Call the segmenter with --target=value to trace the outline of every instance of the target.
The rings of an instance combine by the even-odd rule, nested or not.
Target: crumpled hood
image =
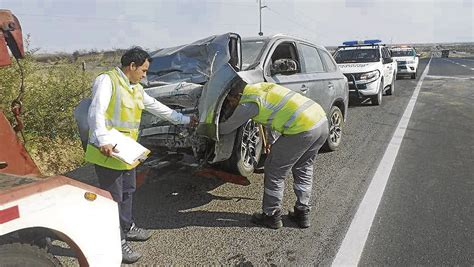
[[[379,62],[375,62],[373,63],[352,63],[338,64],[338,66],[344,74],[345,73],[360,73],[372,71],[381,68],[381,63]]]
[[[151,56],[153,60],[149,68],[147,77],[148,85],[153,84],[153,82],[169,83],[186,82],[202,84],[208,81],[213,72],[219,69],[231,60],[231,49],[229,49],[229,40],[237,35],[233,33],[228,33],[224,34],[211,36],[194,42],[190,44],[174,47],[161,49],[152,53]]]

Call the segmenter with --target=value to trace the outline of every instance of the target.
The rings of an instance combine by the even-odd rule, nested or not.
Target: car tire
[[[386,92],[386,95],[393,95],[395,90],[395,78],[394,79],[393,77],[392,82],[389,88]],[[397,76],[393,76],[395,77]]]
[[[44,249],[29,244],[17,243],[10,244],[5,244],[0,246],[0,253],[1,265],[10,266],[49,266],[62,266],[58,259]]]
[[[411,79],[416,79],[417,75],[416,72],[412,74],[411,75]]]
[[[377,106],[382,104],[383,86],[383,80],[381,80],[380,83],[379,90],[377,94],[370,97],[372,105],[376,105]]]
[[[260,159],[263,146],[262,135],[260,129],[256,123],[250,120],[245,124],[239,128],[237,132],[233,150],[232,155],[227,162],[227,169],[233,173],[247,177],[253,173],[256,166]]]
[[[344,117],[342,112],[337,106],[333,106],[330,111],[328,115],[328,119],[329,133],[328,137],[321,150],[328,152],[337,150],[341,143],[342,137],[342,131],[344,124]]]

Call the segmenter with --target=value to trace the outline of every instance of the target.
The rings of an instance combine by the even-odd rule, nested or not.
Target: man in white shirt
[[[95,164],[95,168],[101,188],[110,192],[114,200],[118,202],[121,227],[122,231],[122,251],[124,263],[134,263],[142,256],[130,248],[127,241],[144,241],[151,237],[151,231],[136,227],[132,217],[132,200],[136,187],[136,172],[134,168],[112,157],[112,151],[118,152],[108,130],[114,128],[136,140],[138,136],[138,128],[141,116],[141,111],[145,109],[155,115],[166,119],[175,124],[187,124],[194,127],[197,123],[197,117],[189,117],[175,111],[146,94],[139,83],[145,76],[152,60],[148,53],[139,47],[135,47],[125,52],[121,59],[122,67],[114,69],[98,76],[94,81],[92,100],[88,113],[88,124],[90,132],[86,153],[86,160]]]

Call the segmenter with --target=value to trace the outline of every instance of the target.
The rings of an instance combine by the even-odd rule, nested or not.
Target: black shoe
[[[309,214],[310,210],[309,208],[305,208],[301,209],[296,207],[295,206],[293,211],[290,210],[289,213],[289,218],[293,221],[297,223],[300,228],[308,228],[310,225],[310,221]]]
[[[280,210],[276,210],[273,215],[267,215],[264,213],[255,213],[252,215],[251,222],[255,224],[261,225],[272,229],[278,229],[282,227],[283,225],[281,217],[281,212]]]
[[[129,264],[134,263],[138,261],[142,255],[140,253],[133,251],[131,247],[129,245],[125,240],[122,240],[122,263],[126,263]]]
[[[136,226],[135,223],[132,223],[132,225],[129,230],[126,234],[126,240],[129,241],[144,241],[148,240],[151,236],[152,234],[150,230],[143,229]]]

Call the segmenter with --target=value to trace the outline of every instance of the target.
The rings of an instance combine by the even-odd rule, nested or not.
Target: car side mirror
[[[271,66],[271,75],[281,74],[284,75],[289,75],[294,74],[298,72],[298,65],[296,61],[292,59],[277,59]]]
[[[421,55],[422,54],[418,53],[417,52],[416,57],[421,57]]]

